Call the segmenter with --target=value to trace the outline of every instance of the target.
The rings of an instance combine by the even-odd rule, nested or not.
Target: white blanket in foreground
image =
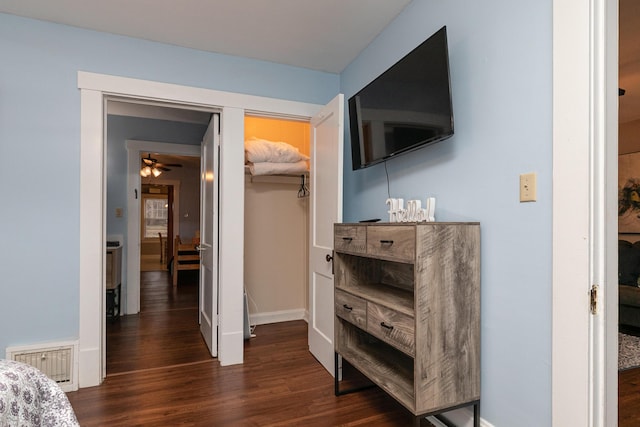
[[[301,174],[308,171],[308,166],[306,161],[299,161],[294,163],[277,163],[269,162],[249,163],[249,168],[252,175],[290,175]]]
[[[58,385],[37,369],[29,365],[9,360],[0,360],[0,426],[15,426],[38,427],[42,426],[73,427],[79,426],[74,412],[66,395]]]

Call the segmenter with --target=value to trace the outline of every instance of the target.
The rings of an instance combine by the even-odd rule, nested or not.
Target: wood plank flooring
[[[166,263],[162,263],[160,260],[159,254],[147,255],[141,254],[140,259],[140,272],[157,271],[167,271]]]
[[[171,283],[169,273],[165,271],[156,271],[141,273],[141,312],[136,315],[125,316],[107,324],[107,376],[125,372],[211,360],[210,355],[200,334],[198,324],[198,276],[192,272],[181,272],[180,285],[174,289]]]
[[[378,388],[335,397],[333,379],[308,351],[306,322],[299,321],[257,326],[255,338],[245,342],[244,364],[224,367],[208,356],[206,348],[199,334],[197,322],[197,281],[183,283],[173,290],[168,272],[142,273],[142,309],[140,315],[124,317],[108,325],[108,353],[107,378],[101,386],[81,389],[67,394],[82,427],[99,426],[298,426],[370,426],[391,427],[412,425],[413,417],[402,407]],[[422,426],[432,426],[424,420]]]
[[[640,368],[624,370],[618,374],[618,380],[619,384],[618,391],[618,427],[636,427],[640,425]]]

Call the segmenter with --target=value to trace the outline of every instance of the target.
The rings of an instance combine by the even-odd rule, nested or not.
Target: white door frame
[[[237,215],[244,210],[244,117],[246,112],[267,113],[309,119],[321,109],[322,105],[255,96],[78,71],[78,86],[80,93],[80,135],[81,139],[80,166],[79,320],[79,387],[98,386],[104,377],[102,364],[104,324],[103,311],[104,299],[106,222],[104,217],[106,176],[105,163],[105,126],[106,98],[111,96],[174,103],[196,108],[217,109],[221,111],[220,246],[225,248],[220,255],[220,306],[219,349],[218,360],[223,365],[243,363],[243,246],[244,226],[243,215]]]
[[[127,234],[128,238],[126,243],[127,251],[127,265],[126,285],[123,289],[124,313],[133,314],[140,312],[140,241],[141,177],[139,173],[140,169],[140,156],[142,152],[154,152],[158,153],[200,157],[200,145],[192,145],[152,142],[154,141],[127,140],[125,144],[127,151]],[[174,201],[174,232],[179,233],[179,196],[175,196]],[[156,182],[176,185],[180,181],[172,181],[157,179]],[[174,194],[179,195],[179,190],[177,186]]]
[[[617,425],[617,249],[617,132],[617,0],[553,0],[553,194],[552,353],[552,426],[578,425],[593,427]],[[599,285],[601,293],[598,315],[589,315],[589,290],[592,284]]]

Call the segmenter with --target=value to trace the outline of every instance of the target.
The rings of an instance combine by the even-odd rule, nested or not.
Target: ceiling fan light
[[[150,171],[153,173],[154,177],[157,177],[163,172],[156,168],[154,168]]]

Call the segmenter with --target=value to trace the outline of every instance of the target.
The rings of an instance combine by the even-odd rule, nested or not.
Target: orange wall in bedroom
[[[285,142],[293,146],[298,148],[301,153],[306,155],[310,155],[310,124],[306,122],[279,119],[245,116],[245,140],[254,137],[276,142]]]

